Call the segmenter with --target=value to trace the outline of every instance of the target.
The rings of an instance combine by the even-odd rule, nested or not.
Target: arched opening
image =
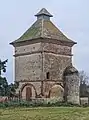
[[[49,98],[58,98],[61,102],[63,100],[64,90],[64,88],[60,85],[57,84],[53,85],[49,92]]]
[[[32,99],[36,98],[37,95],[35,87],[31,84],[29,83],[25,83],[27,84],[22,85],[21,90],[21,98],[25,100],[30,101]]]

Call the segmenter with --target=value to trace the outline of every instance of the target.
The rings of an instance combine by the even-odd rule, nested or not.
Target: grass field
[[[89,120],[89,108],[73,107],[48,107],[49,108],[45,107],[42,107],[38,108],[14,108],[0,109],[0,120]]]

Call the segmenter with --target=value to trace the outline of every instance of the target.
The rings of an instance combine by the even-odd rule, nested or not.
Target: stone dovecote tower
[[[65,92],[64,85],[64,72],[68,66],[70,66],[72,62],[72,46],[77,43],[73,41],[68,38],[51,22],[50,17],[54,17],[44,8],[34,16],[38,17],[37,18],[36,22],[18,39],[11,43],[14,46],[15,50],[15,81],[19,82],[19,87],[17,91],[17,92],[20,91],[21,97],[22,99],[31,100],[29,99],[40,98],[49,98],[51,99],[56,98],[60,100],[63,100],[64,96],[64,90]],[[74,92],[75,92],[74,88],[73,91]],[[77,92],[79,93],[78,89]]]

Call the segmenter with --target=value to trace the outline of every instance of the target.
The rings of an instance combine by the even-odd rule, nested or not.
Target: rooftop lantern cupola
[[[43,8],[34,16],[37,16],[37,19],[44,19],[49,20],[51,19],[49,18],[54,16],[52,15],[44,8]]]

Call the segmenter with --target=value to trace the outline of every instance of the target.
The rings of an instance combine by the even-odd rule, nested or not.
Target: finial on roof
[[[43,8],[34,16],[37,16],[37,19],[46,19],[50,20],[51,19],[49,18],[54,16],[52,15],[44,8]]]

